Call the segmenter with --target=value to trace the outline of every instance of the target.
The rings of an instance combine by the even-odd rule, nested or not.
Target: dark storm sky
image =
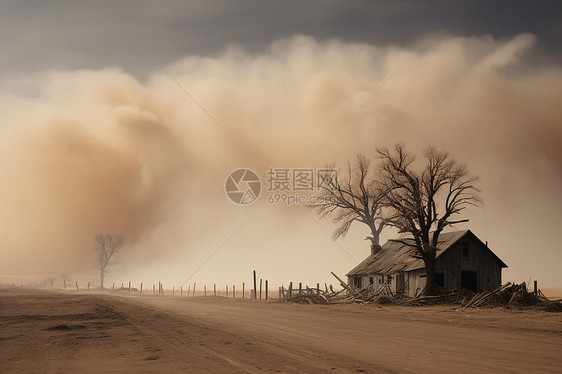
[[[154,68],[153,55],[166,64],[187,55],[216,55],[230,45],[237,45],[251,52],[261,52],[274,40],[296,34],[307,34],[319,40],[339,38],[345,41],[406,45],[429,33],[442,33],[465,36],[489,34],[498,39],[525,32],[538,35],[538,48],[547,59],[555,59],[560,56],[560,44],[562,28],[559,1],[471,1],[265,1],[261,0],[205,1],[123,1],[105,0],[85,2],[60,0],[55,1],[2,1],[0,7],[0,75],[54,69],[99,68],[109,66],[118,66],[136,75],[142,75]]]

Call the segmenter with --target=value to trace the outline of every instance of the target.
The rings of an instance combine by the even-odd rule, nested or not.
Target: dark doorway
[[[435,273],[435,280],[438,287],[444,287],[444,274],[442,273]]]
[[[396,279],[396,291],[397,293],[401,293],[404,292],[404,273],[398,273]]]
[[[461,287],[471,290],[474,292],[477,292],[477,272],[473,271],[461,271]]]

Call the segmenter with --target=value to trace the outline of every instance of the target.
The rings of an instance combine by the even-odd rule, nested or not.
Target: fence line
[[[316,283],[316,287],[311,287],[298,281],[298,288],[294,289],[293,282],[289,282],[287,289],[283,283],[274,292],[270,287],[269,279],[259,277],[259,285],[257,272],[253,269],[252,273],[253,287],[250,287],[250,294],[248,299],[246,293],[246,284],[242,281],[241,294],[240,298],[240,287],[238,298],[236,292],[236,285],[232,283],[230,289],[229,284],[225,284],[224,293],[217,291],[217,284],[213,282],[213,290],[212,297],[222,297],[234,299],[259,300],[285,300],[304,293],[315,292],[320,293],[320,283]],[[179,286],[179,290],[174,286],[170,288],[166,289],[162,281],[158,281],[158,292],[156,292],[156,284],[152,283],[152,296],[206,297],[211,297],[207,291],[207,284],[205,284],[197,290],[197,283],[189,284],[184,296],[183,288],[183,284]],[[121,287],[116,289],[115,282],[112,282],[111,292],[118,293],[126,293],[132,296],[137,295],[143,296],[150,295],[149,287],[144,287],[144,282],[137,283],[139,288],[134,287],[134,282],[128,279],[126,287],[124,282],[121,283]],[[86,287],[80,288],[79,282],[75,281],[76,292],[81,291],[91,291],[91,283],[89,280]],[[56,279],[50,278],[42,281],[42,288],[52,287]],[[329,289],[333,290],[333,286],[323,283],[327,292]],[[62,279],[65,291],[67,288],[67,279]],[[94,287],[94,291],[104,291],[104,288]],[[36,280],[33,287],[41,288],[41,283],[37,286]],[[19,286],[23,287],[23,280]],[[106,292],[110,290],[105,289]]]

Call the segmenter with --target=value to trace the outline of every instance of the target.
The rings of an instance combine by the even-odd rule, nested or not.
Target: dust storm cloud
[[[33,77],[29,96],[2,93],[0,133],[0,246],[4,254],[0,274],[87,272],[93,267],[92,238],[98,232],[112,232],[126,235],[133,258],[125,268],[129,275],[148,267],[157,259],[172,281],[182,281],[186,271],[173,266],[177,258],[195,262],[221,242],[250,211],[259,216],[229,244],[229,252],[208,265],[216,275],[238,263],[243,264],[260,252],[260,265],[270,272],[272,280],[282,281],[305,272],[312,282],[325,278],[331,269],[343,274],[353,263],[338,260],[330,241],[299,208],[268,207],[263,198],[247,210],[233,205],[224,196],[223,184],[228,172],[239,167],[251,167],[264,177],[268,167],[319,167],[334,160],[343,163],[360,151],[374,157],[374,148],[404,141],[413,151],[431,143],[450,151],[481,177],[485,208],[467,211],[471,226],[508,264],[516,280],[540,272],[547,278],[556,278],[556,268],[534,258],[533,252],[560,264],[562,256],[553,234],[562,220],[562,147],[562,109],[558,102],[562,94],[562,70],[560,66],[534,65],[529,57],[537,40],[525,33],[503,41],[487,37],[430,36],[409,47],[371,45],[338,41],[320,42],[302,35],[276,41],[262,54],[250,54],[234,46],[215,58],[190,56],[166,67],[182,87],[155,63],[154,72],[143,82],[117,68],[77,71],[48,71]],[[302,253],[303,249],[320,257],[313,271],[303,264],[284,269],[268,268],[268,259]],[[360,261],[366,253],[363,228],[355,227],[343,243]],[[397,72],[318,152],[313,153],[392,73]],[[331,222],[321,221],[329,232]],[[184,88],[198,101],[190,99]]]

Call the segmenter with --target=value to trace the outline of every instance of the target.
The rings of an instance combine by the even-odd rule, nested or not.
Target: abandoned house
[[[488,248],[487,243],[483,243],[480,239],[469,230],[444,233],[440,234],[435,263],[435,276],[437,285],[445,292],[461,287],[477,292],[485,290],[493,290],[501,285],[501,271],[508,266]],[[417,296],[425,286],[426,274],[423,260],[417,256],[415,249],[400,242],[390,240],[381,247],[373,245],[369,256],[347,274],[349,284],[359,288],[379,288],[385,283],[389,285],[393,293],[401,293],[411,296]]]

